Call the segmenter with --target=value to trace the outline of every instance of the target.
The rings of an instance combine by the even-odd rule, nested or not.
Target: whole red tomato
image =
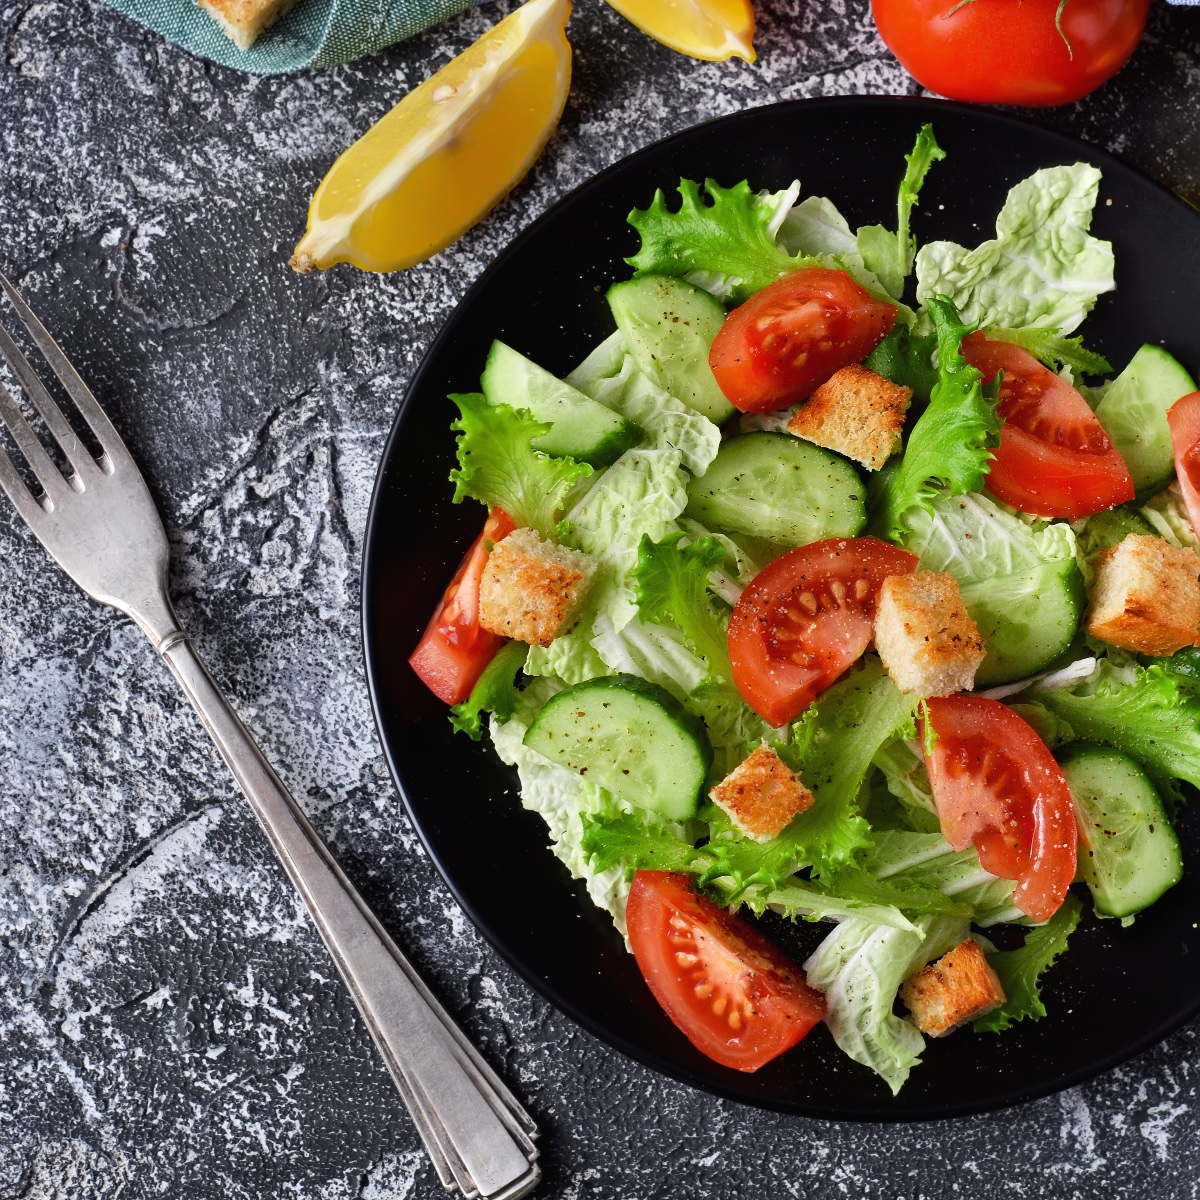
[[[964,101],[1043,107],[1068,103],[1086,95],[1114,74],[1129,58],[1142,36],[1150,0],[1067,0],[1061,11],[1061,36],[1055,22],[1060,0],[918,0],[872,0],[872,10],[881,37],[904,67],[923,87],[947,97]]]

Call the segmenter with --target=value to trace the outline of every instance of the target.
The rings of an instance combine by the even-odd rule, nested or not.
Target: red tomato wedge
[[[1059,908],[1076,873],[1077,828],[1071,795],[1061,769],[1033,728],[1011,709],[995,700],[979,696],[958,695],[928,700],[928,714],[938,739],[926,761],[943,835],[956,850],[974,844],[983,867],[994,875],[1019,881],[1013,897],[1016,907],[1038,922],[1046,920]]]
[[[1200,531],[1200,390],[1181,397],[1169,410],[1167,416],[1172,442],[1177,476],[1189,518],[1194,528]]]
[[[796,717],[862,655],[871,643],[876,601],[881,584],[889,576],[912,573],[917,567],[917,556],[873,537],[826,539],[788,552],[762,570],[743,592],[731,615],[727,636],[734,682],[746,702],[771,725],[783,726]]]
[[[987,483],[988,490],[1008,505],[1038,516],[1077,519],[1102,511],[1134,498],[1134,485],[1126,465],[1081,393],[1018,346],[974,333],[963,340],[962,351],[968,362],[982,372],[986,384],[1003,370],[998,411],[1004,422]]]
[[[755,1071],[800,1041],[827,1014],[824,996],[806,983],[804,974],[752,926],[694,891],[687,875],[643,870],[636,872],[628,900],[627,923],[634,956],[655,999],[696,1048],[719,1064],[749,1073]]]
[[[731,312],[711,345],[709,365],[724,394],[738,409],[748,412],[771,411],[804,399],[842,367],[860,363],[891,330],[898,312],[894,305],[876,300],[844,270],[806,267],[764,288]]]
[[[514,530],[515,524],[502,509],[491,509],[482,532],[470,548],[445,592],[409,662],[423,682],[446,704],[456,704],[466,700],[482,672],[506,640],[482,629],[479,624],[480,583],[491,546]]]

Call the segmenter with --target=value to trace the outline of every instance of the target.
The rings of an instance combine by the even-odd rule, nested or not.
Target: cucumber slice
[[[1149,906],[1182,878],[1181,847],[1156,790],[1139,764],[1115,750],[1079,743],[1058,755],[1074,801],[1080,834],[1079,876],[1089,885],[1098,915],[1127,917]]]
[[[535,448],[548,454],[570,457],[598,467],[610,465],[626,450],[638,444],[644,436],[641,428],[604,405],[588,397],[497,339],[492,345],[481,380],[482,392],[491,405],[502,404],[529,411],[536,421],[552,424],[550,432],[532,442]]]
[[[790,548],[831,537],[854,537],[862,530],[866,521],[864,484],[853,466],[844,459],[790,435],[763,431],[735,437],[724,442],[705,474],[689,481],[686,514],[708,527],[735,534],[746,534]]]
[[[727,317],[724,307],[706,292],[678,279],[651,274],[611,286],[607,297],[612,313],[640,370],[669,393],[719,425],[735,411],[717,384],[708,362],[711,345]]]
[[[618,798],[673,822],[695,817],[713,753],[703,723],[691,715],[664,689],[636,676],[624,674],[590,680],[555,695],[545,704],[523,737],[525,746],[597,783]]]
[[[1087,599],[1078,566],[1073,559],[1061,559],[1011,574],[959,584],[963,600],[983,639],[988,653],[976,673],[975,687],[987,687],[1023,678],[1049,667],[1069,646],[1077,631]]]
[[[1128,466],[1136,491],[1140,493],[1166,482],[1174,472],[1173,448],[1165,414],[1175,401],[1197,388],[1191,376],[1176,359],[1160,346],[1147,344],[1142,346],[1106,392],[1096,409],[1096,415]]]

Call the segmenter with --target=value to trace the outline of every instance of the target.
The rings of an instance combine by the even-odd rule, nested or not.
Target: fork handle
[[[524,1109],[463,1035],[356,892],[221,691],[185,634],[178,630],[158,640],[158,648],[247,797],[294,885],[299,891],[405,1101],[444,1187],[460,1189],[466,1199],[515,1200],[531,1191],[540,1177],[535,1144],[536,1126]]]

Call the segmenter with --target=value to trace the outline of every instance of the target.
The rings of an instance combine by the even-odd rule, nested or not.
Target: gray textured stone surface
[[[403,93],[498,17],[492,3],[417,41],[344,68],[288,79],[249,79],[193,59],[93,2],[0,0],[0,267],[17,279],[93,384],[143,465],[175,542],[174,586],[185,622],[250,724],[358,884],[543,1124],[547,1197],[939,1196],[1194,1196],[1200,1175],[1197,1026],[1089,1086],[997,1115],[909,1128],[832,1125],[775,1116],[712,1100],[650,1074],[594,1041],[546,1006],[481,943],[424,857],[387,778],[368,709],[356,621],[360,544],[377,456],[408,377],[441,320],[498,248],[557,196],[629,151],[703,118],[784,97],[916,90],[880,44],[861,0],[777,0],[762,7],[759,66],[695,64],[648,41],[596,0],[582,0],[572,23],[576,79],[562,127],[530,178],[490,220],[437,260],[396,277],[367,277],[346,268],[300,280],[284,267],[312,188],[335,155]],[[131,625],[83,600],[2,504],[0,511],[0,1200],[133,1197],[423,1200],[441,1191],[301,907],[170,680]],[[1101,93],[1042,120],[1118,151],[1194,200],[1200,200],[1200,13],[1155,6],[1148,37],[1130,67]]]

